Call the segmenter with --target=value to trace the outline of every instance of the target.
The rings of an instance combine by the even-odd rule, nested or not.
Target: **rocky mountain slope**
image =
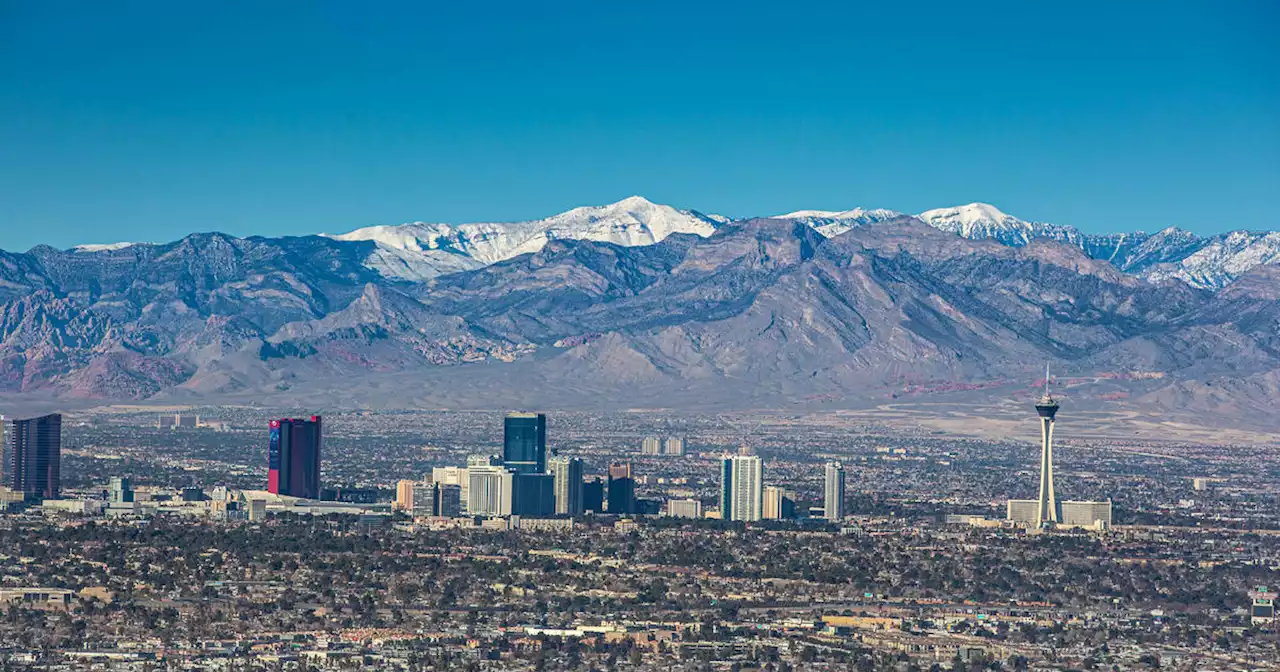
[[[1084,235],[1068,227],[1031,224],[978,205],[906,216],[887,211],[799,212],[773,218],[737,221],[631,200],[517,225],[413,225],[362,230],[346,235],[240,239],[220,234],[196,234],[173,243],[0,253],[0,391],[106,399],[254,398],[331,391],[329,404],[461,403],[502,407],[555,390],[581,392],[581,402],[744,406],[827,400],[847,404],[1033,380],[1047,359],[1063,374],[1110,382],[1096,391],[1166,408],[1241,415],[1265,410],[1280,378],[1280,267],[1266,252],[1272,233],[1202,239],[1175,231],[1109,237]],[[1205,258],[1218,271],[1189,276]]]

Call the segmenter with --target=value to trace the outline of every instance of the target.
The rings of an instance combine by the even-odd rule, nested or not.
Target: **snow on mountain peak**
[[[74,246],[72,249],[77,252],[91,253],[95,252],[112,251],[128,248],[137,244],[133,242],[116,242],[118,243],[100,244],[85,244]]]
[[[929,210],[920,214],[918,218],[939,228],[953,229],[957,231],[979,227],[997,227],[1020,228],[1028,223],[1015,217],[1008,215],[991,204],[974,202],[966,205]]]
[[[551,239],[591,240],[627,246],[651,245],[677,233],[711,236],[721,222],[715,218],[654,203],[640,196],[631,196],[615,203],[601,206],[582,206],[544,219],[505,223],[434,224],[416,223],[397,226],[374,226],[328,237],[340,240],[370,240],[377,248],[365,262],[385,276],[411,280],[422,280],[438,275],[476,268],[537,251]]]
[[[902,213],[886,209],[865,209],[860,207],[844,211],[801,210],[772,217],[776,219],[787,219],[805,223],[827,238],[836,236],[856,227],[903,216]]]

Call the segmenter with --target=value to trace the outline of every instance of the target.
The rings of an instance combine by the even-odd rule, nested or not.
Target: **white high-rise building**
[[[670,437],[665,440],[662,451],[663,455],[674,456],[683,456],[685,452],[685,442],[684,438],[678,437]]]
[[[671,517],[686,518],[701,518],[703,515],[702,503],[698,500],[690,498],[688,499],[674,499],[668,500],[667,505],[666,515]]]
[[[729,520],[740,521],[760,521],[763,517],[763,466],[761,458],[755,455],[726,456],[722,472],[722,516]],[[727,504],[728,512],[724,511]]]
[[[642,443],[641,452],[644,455],[660,455],[662,452],[662,448],[663,442],[658,436],[649,436],[644,438]]]
[[[1064,501],[1060,503],[1061,513],[1061,525],[1070,526],[1109,529],[1112,524],[1112,504],[1110,500],[1104,501]]]
[[[509,516],[512,512],[514,480],[514,474],[502,466],[475,466],[468,468],[469,483],[468,502],[468,513],[472,515],[485,516]]]
[[[824,518],[831,521],[836,521],[844,519],[846,512],[846,487],[845,470],[840,462],[829,462],[825,465],[824,476]]]

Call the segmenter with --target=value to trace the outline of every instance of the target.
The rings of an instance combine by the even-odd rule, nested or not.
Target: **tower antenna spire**
[[[1046,362],[1045,387],[1045,396],[1049,397],[1050,393],[1049,390],[1050,370],[1050,366],[1049,362]]]

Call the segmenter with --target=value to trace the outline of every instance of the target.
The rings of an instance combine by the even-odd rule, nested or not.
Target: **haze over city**
[[[1280,176],[1277,7],[1265,2],[1038,5],[679,4],[168,3],[0,3],[0,375],[0,670],[755,671],[1278,670],[1280,560],[1280,237],[1271,200]]]

